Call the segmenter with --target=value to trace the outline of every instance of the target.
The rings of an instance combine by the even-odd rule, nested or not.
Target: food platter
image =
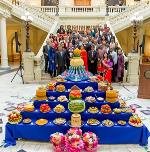
[[[8,122],[11,124],[19,124],[22,120],[22,115],[20,113],[16,112],[11,112],[8,116]]]
[[[64,118],[56,118],[53,122],[54,124],[59,125],[64,125],[66,123],[66,119]]]
[[[53,96],[48,97],[49,100],[54,101],[56,98]]]
[[[60,96],[56,99],[60,102],[68,102],[69,101],[66,96],[62,96],[64,95]]]
[[[104,98],[100,97],[99,97],[96,99],[100,102],[103,102],[104,100]]]
[[[48,120],[46,119],[38,119],[36,122],[37,125],[42,126],[47,124],[48,122]]]
[[[87,122],[87,124],[92,126],[96,126],[100,124],[100,123],[101,122],[96,119],[91,118],[93,119],[88,119]]]
[[[102,122],[103,126],[109,127],[113,127],[114,126],[114,122],[111,122],[113,121],[106,119],[108,120],[105,120]]]
[[[97,107],[89,107],[89,109],[87,111],[92,114],[95,114],[99,112],[99,111]]]
[[[94,103],[96,101],[95,97],[89,96],[85,98],[85,101],[90,103]]]
[[[116,123],[119,125],[124,126],[126,125],[126,121],[122,120],[120,120]]]
[[[27,118],[23,120],[23,123],[25,124],[29,124],[33,121],[29,118]]]

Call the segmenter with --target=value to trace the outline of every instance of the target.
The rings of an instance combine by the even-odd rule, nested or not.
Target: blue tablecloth
[[[46,119],[53,120],[58,117],[61,117],[66,119],[67,120],[71,120],[71,114],[73,114],[68,111],[68,110],[63,113],[57,113],[53,111],[51,111],[47,113],[42,113],[38,110],[34,111],[36,112],[23,112],[21,113],[23,117],[23,119],[28,118],[35,119],[39,119],[43,118]],[[82,112],[81,115],[82,120],[86,121],[91,118],[94,118],[99,120],[102,121],[106,119],[109,119],[113,121],[123,120],[128,121],[130,117],[133,114],[131,113],[112,114],[104,114],[100,113],[100,112],[96,114],[92,114],[86,111],[84,112]]]
[[[35,108],[39,109],[40,105],[43,104],[47,103],[52,109],[57,105],[60,104],[64,106],[66,110],[67,108],[68,110],[68,102],[64,102],[54,101],[34,101],[34,104]],[[112,109],[117,108],[119,108],[120,104],[119,102],[113,103],[114,104],[105,101],[101,102],[100,102],[97,101],[93,103],[85,102],[86,106],[86,111],[89,107],[93,106],[92,107],[94,106],[98,108],[100,111],[101,106],[106,104],[110,105],[110,106]]]
[[[144,126],[140,128],[136,128],[129,125],[123,126],[117,126],[117,125],[113,127],[106,127],[101,125],[96,127],[85,124],[81,129],[84,131],[82,132],[91,131],[95,132],[99,138],[99,143],[102,144],[134,144],[147,145],[149,133],[146,127]],[[39,126],[35,125],[35,121],[31,124],[27,125],[20,123],[22,124],[14,125],[6,124],[5,147],[12,145],[16,145],[16,139],[18,138],[30,140],[41,141],[49,141],[49,139],[50,135],[56,132],[61,132],[65,134],[69,128],[70,128],[68,124],[63,125],[59,126],[54,124],[51,122],[44,126]]]
[[[98,91],[94,91],[92,92],[82,92],[82,99],[84,99],[89,96],[97,97],[101,97],[106,98],[106,94],[107,93]],[[47,91],[47,97],[53,96],[57,98],[58,97],[62,95],[65,95],[68,99],[69,97],[69,91],[62,92],[52,91]]]
[[[85,81],[77,82],[68,81],[66,82],[57,82],[56,86],[57,85],[61,84],[65,85],[66,89],[70,89],[71,87],[75,85],[79,87],[79,88],[84,90],[85,88],[89,86],[92,87],[93,87],[94,90],[98,90],[98,83],[94,82]]]

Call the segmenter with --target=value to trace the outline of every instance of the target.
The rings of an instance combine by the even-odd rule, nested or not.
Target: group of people
[[[84,62],[85,69],[90,72],[94,75],[98,74],[102,76],[104,80],[108,81],[109,83],[118,81],[121,82],[123,81],[124,71],[124,55],[121,49],[116,41],[114,36],[110,30],[106,23],[103,27],[101,26],[96,26],[92,28],[81,28],[81,30],[77,30],[76,26],[72,31],[71,26],[66,27],[68,28],[65,31],[63,26],[60,26],[60,27],[57,32],[57,36],[50,34],[48,41],[47,39],[47,43],[43,48],[43,52],[45,59],[45,72],[49,72],[51,77],[54,77],[61,74],[62,73],[66,70],[68,70],[70,65],[70,61],[73,56],[73,50],[77,48],[81,50],[81,56]]]

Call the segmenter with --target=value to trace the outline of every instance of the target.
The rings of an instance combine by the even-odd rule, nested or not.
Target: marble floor
[[[38,86],[40,86],[40,84],[27,84],[23,85],[20,77],[17,75],[12,84],[11,80],[15,73],[15,72],[3,75],[0,76],[0,119],[2,119],[3,123],[0,122],[0,128],[3,128],[2,129],[2,134],[0,129],[0,152],[30,152],[51,152],[52,150],[50,143],[32,142],[20,140],[21,141],[17,141],[17,145],[12,147],[5,148],[4,149],[3,144],[5,129],[5,124],[7,121],[7,114],[8,114],[10,110],[12,110],[16,108],[17,104],[21,103],[26,102],[30,99],[35,95],[35,91]],[[137,112],[140,116],[142,119],[144,123],[148,128],[150,131],[150,100],[148,100],[140,99],[136,98],[137,94],[137,86],[120,86],[116,84],[113,84],[114,88],[118,89],[122,97],[126,100],[128,105],[135,104],[138,108],[137,107]],[[142,147],[138,145],[100,145],[98,151],[99,152],[143,152],[150,151],[150,140],[149,143],[147,147]],[[147,114],[144,114],[142,110],[147,110]]]

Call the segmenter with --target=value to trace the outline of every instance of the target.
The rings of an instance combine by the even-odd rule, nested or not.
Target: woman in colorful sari
[[[87,53],[83,45],[81,47],[81,58],[82,58],[84,62],[85,70],[88,71],[88,66]]]

